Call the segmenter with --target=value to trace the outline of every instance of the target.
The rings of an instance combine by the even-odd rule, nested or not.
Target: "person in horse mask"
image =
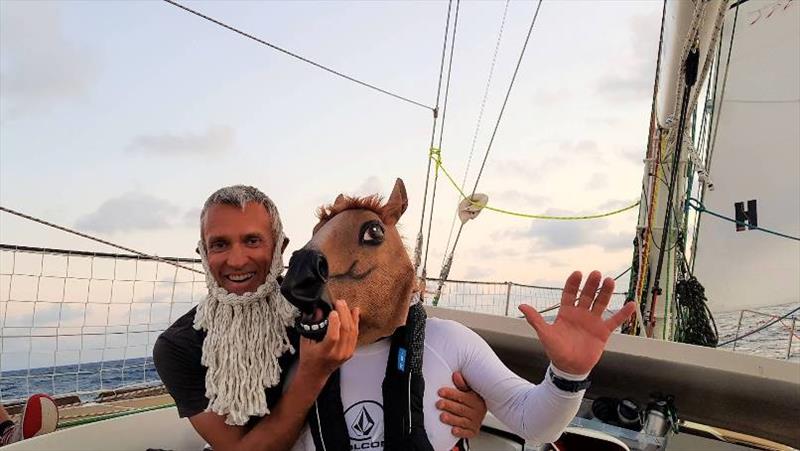
[[[353,356],[329,378],[309,416],[308,424],[294,451],[360,450],[409,451],[445,451],[459,445],[459,438],[437,420],[437,409],[448,408],[449,400],[437,400],[436,390],[425,390],[448,384],[452,371],[461,371],[472,388],[485,399],[490,411],[516,434],[529,441],[544,443],[554,442],[576,414],[588,384],[587,376],[599,359],[610,335],[633,311],[631,303],[605,321],[602,316],[613,292],[614,282],[608,278],[601,282],[600,272],[591,272],[578,296],[582,275],[576,271],[567,279],[557,319],[551,326],[529,305],[520,308],[538,336],[551,362],[543,381],[535,386],[510,371],[480,336],[457,322],[427,318],[421,300],[422,285],[416,279],[414,268],[396,226],[408,203],[403,181],[398,179],[386,204],[377,196],[358,198],[339,196],[332,205],[321,207],[311,241],[293,255],[282,288],[283,295],[303,313],[300,324],[306,335],[320,337],[325,328],[324,311],[331,311],[326,299],[344,298],[360,311],[358,346]]]
[[[301,338],[293,331],[298,311],[284,299],[279,290],[283,265],[282,254],[288,243],[276,205],[255,187],[237,185],[219,189],[206,200],[200,216],[200,241],[197,248],[206,274],[207,297],[158,336],[153,352],[154,364],[166,388],[175,400],[179,416],[188,418],[199,434],[217,451],[236,449],[286,450],[296,441],[308,412],[330,375],[352,355],[357,339],[360,319],[358,308],[349,309],[345,301],[336,302],[327,320],[328,333],[322,341]],[[481,399],[473,394],[464,399],[459,392],[453,399],[469,400],[467,404],[457,402],[460,411],[474,412],[468,420],[470,431],[477,430],[485,412]],[[286,377],[289,367],[295,368],[291,380]]]

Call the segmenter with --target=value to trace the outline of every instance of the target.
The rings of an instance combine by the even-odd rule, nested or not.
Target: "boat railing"
[[[0,402],[7,403],[40,391],[56,395],[78,395],[84,400],[94,400],[98,393],[159,385],[160,380],[152,362],[152,347],[159,334],[206,295],[205,277],[199,260],[190,258],[151,258],[133,255],[0,244]],[[562,289],[509,282],[488,282],[464,280],[446,280],[438,304],[443,307],[498,315],[519,316],[517,306],[525,302],[544,312],[555,310],[559,304]],[[624,302],[624,293],[616,293],[609,307],[613,311]],[[428,279],[426,292],[434,293],[439,280]]]
[[[517,308],[523,303],[531,305],[541,312],[554,314],[560,303],[562,292],[561,288],[532,285],[507,281],[501,282],[495,282],[460,280],[449,279],[445,281],[437,306],[446,308],[505,316],[522,317]],[[609,311],[615,311],[623,305],[627,293],[614,293],[608,307]],[[426,294],[431,298],[436,292],[440,279],[427,278]]]
[[[735,351],[738,349],[758,354],[765,354],[775,357],[781,356],[790,360],[797,351],[792,348],[800,346],[800,334],[798,330],[798,316],[794,315],[789,316],[748,309],[744,309],[739,312],[735,332],[730,342],[731,349]],[[751,317],[756,321],[750,321]]]

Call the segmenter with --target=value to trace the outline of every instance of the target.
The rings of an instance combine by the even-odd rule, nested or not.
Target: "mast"
[[[691,127],[697,101],[714,58],[714,51],[727,4],[726,0],[696,1],[667,0],[665,4],[650,129],[643,177],[641,202],[634,255],[634,262],[629,297],[640,305],[636,326],[628,332],[667,340],[671,339],[674,314],[674,288],[685,243],[684,222],[683,218],[687,177],[686,167],[691,146]]]

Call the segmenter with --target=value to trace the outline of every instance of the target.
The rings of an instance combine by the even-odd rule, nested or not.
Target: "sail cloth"
[[[736,203],[744,203],[740,210],[748,211],[748,202],[756,199],[758,226],[800,237],[800,125],[800,2],[783,0],[741,2],[736,26],[724,99],[717,95],[715,113],[719,118],[716,142],[710,162],[710,174],[716,189],[705,191],[703,203],[707,209],[732,218],[736,216]],[[800,243],[755,230],[737,231],[735,224],[703,214],[697,244],[695,274],[705,287],[711,310],[723,311],[800,301]],[[735,7],[727,13],[722,42],[719,88],[722,82],[733,28]]]

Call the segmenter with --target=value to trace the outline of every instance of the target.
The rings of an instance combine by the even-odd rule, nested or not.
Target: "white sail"
[[[709,210],[728,217],[735,217],[735,203],[742,202],[746,211],[750,200],[756,200],[758,226],[800,237],[800,82],[800,2],[789,0],[746,0],[734,2],[725,20],[717,82],[717,91],[714,115],[717,121],[716,140],[710,159],[710,175],[714,185],[714,191],[705,190],[703,204]],[[800,301],[800,242],[753,230],[738,231],[733,223],[703,213],[697,238],[694,273],[705,287],[711,310],[720,311]],[[728,51],[732,43],[729,67],[726,67]],[[737,6],[739,10],[734,36],[734,21]]]

